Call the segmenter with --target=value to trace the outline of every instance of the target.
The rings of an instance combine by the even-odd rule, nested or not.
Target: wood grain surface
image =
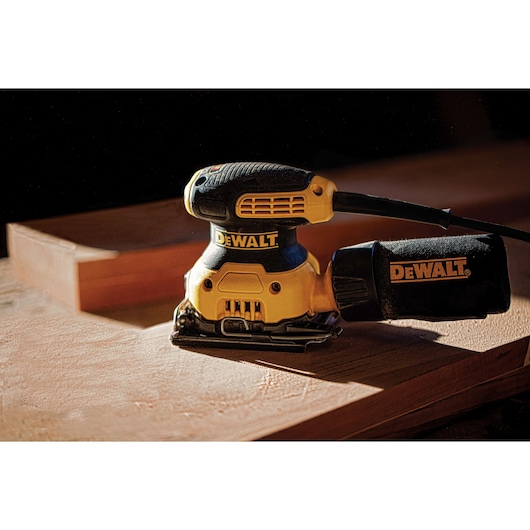
[[[99,314],[79,311],[50,293],[46,284],[33,285],[17,272],[12,257],[0,261],[0,440],[232,440],[395,439],[409,436],[425,426],[476,406],[530,389],[529,363],[530,311],[530,245],[506,239],[513,296],[510,311],[484,319],[436,323],[413,320],[347,324],[340,338],[323,347],[312,347],[304,354],[204,348],[182,349],[169,344],[171,308],[179,301],[154,303],[142,319],[142,305],[115,308]],[[530,230],[529,144],[517,143],[490,149],[445,153],[393,161],[362,168],[345,169],[335,174],[345,189],[412,200],[432,194],[431,206],[452,206],[459,215],[475,215]],[[299,237],[309,249],[322,248],[318,257],[325,262],[331,249],[373,238],[410,237],[439,233],[439,229],[416,224],[355,216],[337,216],[330,224],[305,228]],[[120,253],[124,249],[97,247],[97,238],[84,248]],[[32,223],[40,244],[51,234]],[[433,182],[412,196],[426,174]],[[443,179],[460,185],[447,192]],[[69,235],[51,235],[53,244]],[[150,251],[143,242],[134,252]],[[465,204],[458,198],[467,194]]]

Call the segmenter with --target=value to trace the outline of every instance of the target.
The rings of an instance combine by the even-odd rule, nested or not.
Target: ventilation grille
[[[306,210],[306,205],[305,196],[301,195],[277,196],[268,197],[247,195],[240,200],[237,210],[237,215],[241,217],[294,217],[304,215]]]
[[[262,312],[263,310],[261,301],[255,300],[244,300],[226,299],[223,301],[224,307],[224,317],[240,317],[249,320],[259,320],[263,318]]]

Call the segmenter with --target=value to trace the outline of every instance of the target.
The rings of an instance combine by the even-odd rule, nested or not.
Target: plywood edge
[[[20,223],[9,223],[7,227],[7,247],[14,277],[19,281],[36,288],[46,294],[51,296],[73,308],[79,309],[78,277],[77,260],[111,259],[115,257],[115,252],[77,245],[73,242],[35,229]]]
[[[75,246],[71,243],[33,229],[18,223],[7,224],[7,237],[8,251],[14,277],[20,282],[25,283],[47,294],[51,294],[59,300],[73,307],[78,307],[78,300],[76,287]]]

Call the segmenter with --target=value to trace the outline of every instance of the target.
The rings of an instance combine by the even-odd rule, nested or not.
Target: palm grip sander
[[[184,201],[188,213],[211,224],[210,242],[202,255],[185,276],[186,297],[175,309],[170,340],[177,345],[302,351],[310,344],[338,337],[342,330],[336,323],[341,318],[346,321],[371,321],[406,318],[429,320],[452,320],[466,318],[484,318],[487,314],[506,312],[511,302],[506,254],[501,235],[530,241],[530,234],[501,225],[454,216],[450,211],[379,197],[338,191],[333,182],[306,170],[273,163],[239,162],[210,166],[195,172],[184,190]],[[337,211],[390,217],[437,224],[444,228],[455,225],[490,233],[485,234],[415,239],[385,242],[374,241],[338,249],[323,273],[315,257],[297,241],[296,226],[329,221]]]

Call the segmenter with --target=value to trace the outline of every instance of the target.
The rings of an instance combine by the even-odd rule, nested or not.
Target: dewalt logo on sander
[[[404,283],[447,280],[466,279],[471,275],[471,271],[466,268],[467,262],[467,257],[450,258],[410,261],[390,262],[390,279],[391,283]]]
[[[214,238],[216,244],[223,247],[244,250],[258,250],[279,248],[277,231],[262,233],[243,233],[231,232],[223,230],[215,229]]]

